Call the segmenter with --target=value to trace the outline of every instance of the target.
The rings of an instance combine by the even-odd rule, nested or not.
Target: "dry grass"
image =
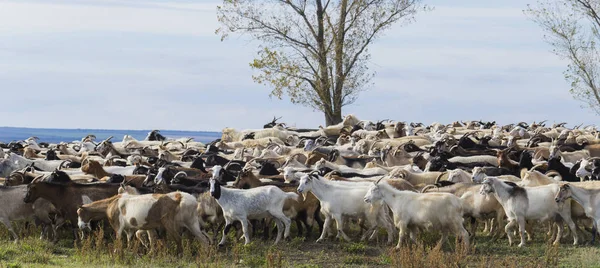
[[[245,247],[241,241],[235,240],[232,233],[229,241],[234,242],[221,250],[215,246],[207,246],[191,239],[184,239],[183,251],[179,254],[172,243],[161,240],[157,243],[155,252],[151,253],[136,240],[128,249],[123,241],[115,241],[112,232],[100,230],[86,236],[78,245],[74,245],[71,239],[65,238],[55,244],[39,239],[37,228],[26,228],[21,225],[19,230],[22,240],[16,243],[8,240],[9,236],[5,228],[0,228],[0,267],[58,266],[65,267],[129,267],[133,266],[146,267],[229,267],[233,266],[250,267],[444,267],[600,267],[600,249],[595,246],[574,247],[568,244],[570,239],[564,239],[563,244],[558,247],[548,245],[542,231],[537,232],[537,237],[524,248],[509,247],[505,238],[492,243],[488,237],[480,235],[472,241],[472,246],[468,251],[453,243],[448,243],[440,247],[435,247],[439,236],[431,234],[421,235],[419,244],[408,245],[396,250],[380,242],[358,243],[349,243],[341,241],[332,241],[316,244],[313,239],[293,238],[276,246],[272,246],[272,241],[263,241],[255,237],[254,242]],[[70,237],[68,231],[63,231],[63,237]]]

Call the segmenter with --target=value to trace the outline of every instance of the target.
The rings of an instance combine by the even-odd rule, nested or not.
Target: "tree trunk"
[[[328,112],[324,112],[326,122],[326,126],[334,125],[339,123],[343,121],[342,120],[341,111],[336,112],[326,111]]]

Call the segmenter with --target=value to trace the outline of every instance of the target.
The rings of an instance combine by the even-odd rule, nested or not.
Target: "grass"
[[[274,246],[272,241],[263,241],[257,236],[250,245],[244,246],[242,242],[234,239],[233,231],[229,239],[230,243],[224,248],[203,245],[194,240],[184,239],[183,253],[175,252],[175,245],[158,240],[156,252],[150,254],[137,240],[130,249],[124,248],[124,244],[114,240],[112,232],[106,234],[99,230],[83,239],[79,245],[74,245],[67,230],[62,233],[65,238],[55,244],[39,238],[39,229],[19,227],[18,233],[24,238],[16,243],[11,242],[6,228],[0,228],[0,267],[128,267],[132,266],[157,267],[296,267],[468,267],[600,267],[600,248],[596,246],[572,246],[570,237],[563,239],[563,243],[557,247],[547,243],[544,232],[541,228],[536,232],[536,237],[525,248],[509,247],[506,238],[493,241],[480,233],[473,241],[469,253],[453,243],[448,243],[440,248],[435,247],[439,235],[429,234],[421,235],[419,244],[406,246],[399,250],[383,244],[385,235],[380,238],[380,242],[347,242],[331,239],[318,245],[313,239],[293,238]]]

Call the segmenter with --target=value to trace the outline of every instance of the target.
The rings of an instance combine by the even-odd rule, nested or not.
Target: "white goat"
[[[461,200],[453,194],[445,193],[430,193],[424,194],[407,191],[399,191],[390,185],[385,181],[380,180],[372,184],[368,191],[364,197],[364,202],[369,203],[376,202],[382,200],[389,206],[394,215],[394,223],[399,230],[399,238],[397,247],[399,249],[407,233],[410,233],[410,237],[414,240],[414,232],[417,227],[428,229],[440,230],[442,233],[440,244],[447,240],[447,233],[450,231],[462,239],[466,249],[469,247],[469,235],[463,225],[463,210]]]
[[[359,169],[352,168],[344,165],[340,165],[327,161],[324,159],[319,159],[315,164],[313,168],[317,170],[323,168],[328,168],[332,170],[341,172],[342,173],[352,173],[367,176],[385,175],[389,172],[387,170],[379,167]]]
[[[226,236],[233,222],[237,220],[241,222],[246,245],[250,243],[248,224],[248,219],[261,219],[271,215],[274,218],[278,228],[278,234],[275,243],[276,245],[280,240],[285,227],[284,238],[289,236],[291,220],[283,213],[283,208],[284,204],[287,199],[298,199],[297,193],[287,193],[275,186],[262,186],[246,190],[225,188],[221,186],[217,180],[221,173],[222,167],[218,165],[213,167],[213,177],[210,181],[210,193],[216,200],[223,210],[223,215],[225,219],[225,226],[219,246],[223,246],[226,241]]]
[[[520,234],[521,241],[518,247],[525,247],[525,236],[526,220],[538,220],[540,221],[553,220],[558,224],[558,232],[553,245],[559,244],[562,236],[563,226],[562,222],[555,216],[560,215],[563,221],[566,222],[570,229],[574,239],[574,245],[578,244],[579,240],[576,226],[571,217],[571,207],[570,200],[565,201],[567,204],[560,206],[555,202],[551,202],[559,191],[558,183],[535,187],[521,187],[511,183],[506,183],[495,177],[489,177],[484,180],[480,193],[484,195],[492,193],[497,199],[503,207],[509,222],[505,227],[505,231],[509,239],[509,245],[512,245],[513,241],[512,233],[511,229],[518,225]]]
[[[336,221],[338,233],[338,237],[341,237],[350,242],[350,238],[345,234],[343,216],[352,216],[364,219],[370,224],[370,228],[363,236],[361,240],[365,240],[370,234],[373,239],[374,232],[378,226],[378,224],[387,229],[388,237],[388,243],[391,243],[393,239],[393,227],[386,207],[379,204],[373,205],[367,204],[362,201],[369,188],[369,182],[347,182],[329,181],[317,175],[312,173],[302,176],[297,191],[304,195],[311,191],[321,203],[321,211],[325,216],[322,233],[317,242],[323,241],[329,232],[330,225],[332,218]]]
[[[558,203],[563,202],[569,198],[571,198],[581,205],[585,212],[586,216],[593,219],[594,226],[598,232],[598,228],[600,225],[600,209],[598,209],[600,206],[600,188],[596,187],[593,189],[588,189],[583,187],[577,186],[574,184],[564,183],[566,184],[561,185],[559,191],[555,197],[555,201]]]

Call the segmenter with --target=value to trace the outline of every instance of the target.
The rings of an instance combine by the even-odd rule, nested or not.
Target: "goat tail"
[[[293,199],[297,201],[301,201],[298,194],[297,194],[293,192],[287,192],[286,195],[286,199]]]

